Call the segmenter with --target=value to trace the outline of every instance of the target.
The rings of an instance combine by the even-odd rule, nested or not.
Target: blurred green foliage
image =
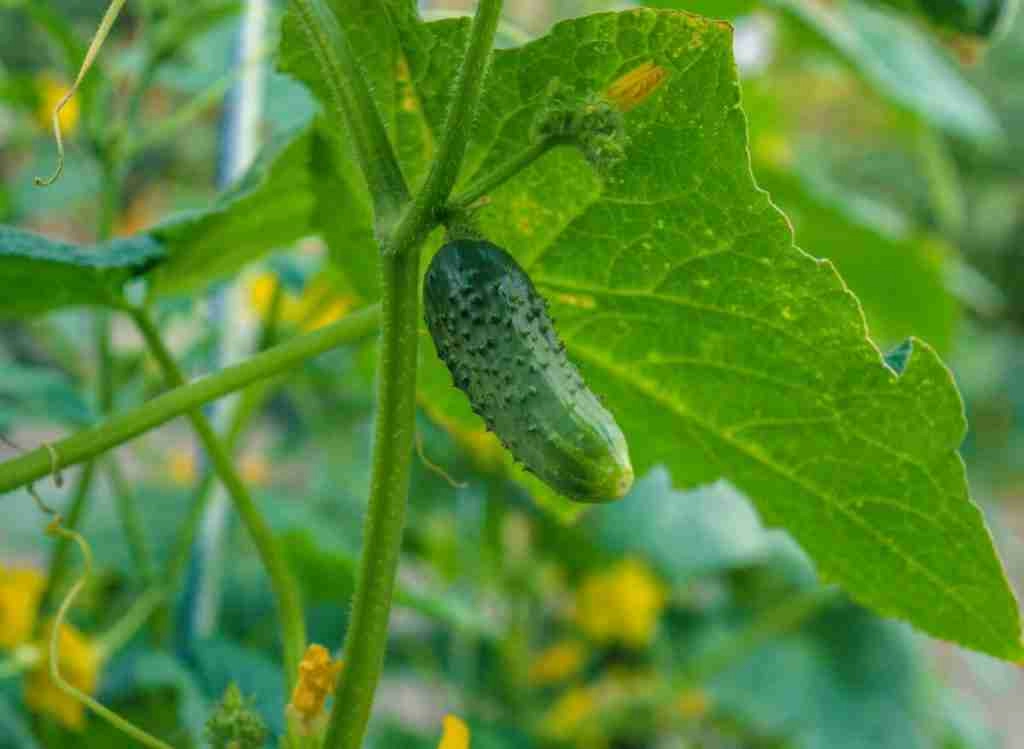
[[[1013,746],[1014,736],[995,736],[940,677],[924,639],[835,595],[802,618],[792,608],[821,586],[814,566],[785,532],[764,527],[751,501],[725,481],[680,492],[663,464],[644,474],[629,499],[567,525],[532,501],[529,490],[481,437],[436,418],[457,410],[427,406],[418,423],[424,457],[414,467],[414,491],[387,672],[372,740],[373,747],[436,746],[442,711],[461,713],[473,728],[473,747],[784,747],[824,749]],[[1024,23],[1016,22],[970,67],[963,67],[964,43],[934,25],[984,37],[997,13],[984,8],[938,13],[933,4],[837,2],[652,2],[734,20],[754,175],[794,224],[797,246],[831,261],[860,300],[874,341],[886,350],[915,335],[949,355],[971,419],[965,454],[974,495],[986,508],[1013,578],[1020,580],[1021,550],[1000,519],[1019,515],[1024,421],[1024,139]],[[276,256],[266,271],[299,298],[326,278],[331,300],[347,307],[373,298],[374,269],[344,248],[370,240],[366,210],[339,175],[311,186],[308,176],[346,158],[345,146],[325,137],[308,93],[275,74],[268,83],[267,140],[306,150],[300,160],[274,162],[276,150],[232,193],[215,196],[216,107],[136,154],[125,175],[117,226],[127,235],[152,227],[182,250],[167,271],[160,316],[186,361],[201,362],[212,333],[202,327],[203,304],[174,294],[211,273],[223,279],[257,254],[294,242],[319,225],[328,248]],[[226,76],[237,7],[214,3],[197,10],[149,0],[122,20],[72,136],[66,176],[52,191],[37,191],[31,177],[50,171],[54,149],[45,125],[43,73],[66,82],[104,3],[55,1],[51,4],[0,3],[0,220],[81,244],[92,244],[102,166],[96,159],[103,107],[121,107],[117,93],[145,69],[145,21],[165,20],[154,87],[140,104],[144,126],[124,141],[134,142]],[[373,380],[367,347],[321,357],[273,388],[242,442],[240,461],[302,582],[312,640],[337,648],[351,593],[369,475]],[[251,544],[234,525],[225,541],[219,637],[190,642],[178,625],[192,604],[189,585],[174,603],[171,639],[145,629],[107,664],[98,698],[178,747],[200,746],[208,713],[232,681],[251,699],[275,738],[284,730],[285,693],[272,599]],[[79,313],[63,310],[42,321],[1,323],[0,431],[27,446],[96,419],[91,357],[80,353],[89,328]],[[170,426],[117,452],[144,507],[144,535],[160,561],[169,554],[201,473],[186,433]],[[96,550],[100,573],[73,617],[83,630],[102,632],[146,585],[127,550],[111,487],[102,481],[82,530]],[[581,589],[631,559],[664,594],[648,647],[595,639],[577,613]],[[0,680],[0,747],[127,747],[126,740],[95,719],[76,734],[27,709],[16,678]],[[0,534],[0,562],[41,565],[49,553],[42,520],[21,496]],[[141,402],[161,386],[128,330],[114,328],[122,403]],[[577,642],[583,660],[555,679],[530,673],[550,646]],[[388,120],[405,133],[406,164],[430,136],[404,117],[400,84]],[[612,6],[598,0],[543,4],[537,33],[557,18]],[[253,277],[243,277],[243,298],[257,323],[266,312]],[[1006,676],[982,697],[996,703],[1021,685]],[[19,281],[4,291],[0,310],[30,288]],[[583,170],[568,157],[553,170],[560,179]],[[241,205],[261,222],[246,223],[222,208]],[[529,20],[530,11],[508,2],[509,23]],[[50,8],[62,22],[47,25],[38,8]],[[55,305],[61,300],[32,293],[33,304]],[[427,460],[466,485],[453,487]],[[447,87],[441,71],[426,81]],[[198,210],[168,223],[164,215]],[[58,504],[68,493],[46,490]]]

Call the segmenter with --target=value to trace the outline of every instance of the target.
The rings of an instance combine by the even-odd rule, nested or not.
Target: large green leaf
[[[130,278],[144,272],[162,260],[165,251],[159,243],[146,236],[109,242],[94,248],[87,248],[53,240],[8,226],[0,226],[0,304],[0,319],[37,315],[63,307],[80,305],[115,306],[121,302],[121,287]]]
[[[959,314],[959,305],[945,283],[948,248],[937,239],[918,234],[890,235],[855,218],[844,206],[844,196],[813,180],[804,180],[777,170],[761,168],[757,171],[760,182],[793,223],[798,242],[831,261],[863,305],[872,337],[886,348],[912,336],[919,336],[940,351],[949,351]]]
[[[554,152],[496,193],[482,220],[489,236],[517,256],[549,300],[571,354],[625,429],[638,473],[664,462],[678,485],[688,488],[726,477],[755,502],[765,523],[785,526],[817,562],[822,573],[880,612],[909,619],[927,632],[1007,658],[1022,655],[1017,608],[980,512],[968,497],[962,462],[956,452],[965,431],[962,405],[949,372],[930,347],[918,341],[901,376],[888,368],[866,334],[862,311],[831,265],[797,250],[788,224],[751,177],[729,26],[680,13],[636,11],[590,17],[557,25],[542,41],[497,55],[477,127],[471,162],[489,168],[527,145],[530,123],[554,77],[583,96],[603,89],[616,77],[649,59],[669,69],[670,77],[651,99],[628,115],[629,157],[602,183],[573,151]],[[458,47],[462,24],[431,25],[438,49]],[[430,85],[446,91],[449,83],[435,77]],[[441,399],[452,397],[449,386],[436,392]]]
[[[938,49],[925,33],[891,12],[869,6],[857,0],[847,0],[841,3],[824,3],[811,0],[770,0],[829,44],[859,73],[892,102],[915,113],[944,131],[984,143],[993,142],[1002,136],[999,123],[984,100],[959,72],[950,58]]]
[[[312,233],[312,218],[315,204],[311,165],[313,136],[308,128],[303,131],[285,136],[269,149],[235,186],[220,196],[212,208],[188,212],[171,218],[148,232],[167,247],[168,259],[153,275],[156,293],[179,292],[228,276],[247,263],[274,249],[283,247]]]
[[[628,158],[602,181],[575,151],[555,150],[492,195],[492,205],[480,215],[485,232],[517,257],[549,300],[572,356],[625,428],[638,473],[662,462],[682,489],[727,478],[754,501],[765,523],[784,526],[815,559],[823,576],[837,581],[862,602],[940,636],[1008,659],[1022,656],[1017,608],[978,508],[969,499],[958,448],[965,430],[962,406],[951,376],[929,345],[915,342],[902,375],[889,368],[867,336],[861,309],[830,264],[797,250],[788,223],[752,180],[729,26],[682,13],[640,9],[559,23],[546,38],[496,56],[475,128],[464,177],[492,168],[528,145],[532,123],[554,78],[582,98],[602,91],[620,75],[650,60],[670,71],[666,82],[648,101],[627,115]],[[422,113],[431,134],[440,131],[468,24],[464,19],[404,28],[401,39],[411,82],[412,111]],[[471,430],[480,428],[423,337],[421,393],[447,419]],[[406,173],[421,170],[426,152],[403,152]]]

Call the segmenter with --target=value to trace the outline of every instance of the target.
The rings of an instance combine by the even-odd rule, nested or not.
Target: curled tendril
[[[83,556],[83,570],[59,606],[50,634],[48,647],[49,669],[50,678],[59,689],[74,699],[82,703],[89,709],[118,729],[130,736],[143,745],[155,749],[174,749],[170,745],[149,734],[126,720],[65,680],[59,670],[59,636],[67,614],[75,599],[92,577],[93,557],[89,544],[80,533],[63,527],[59,515],[55,514],[47,528],[47,533],[69,539],[77,545]]]
[[[469,483],[462,481],[457,481],[441,467],[430,460],[425,454],[423,443],[422,433],[417,430],[415,439],[415,443],[417,454],[424,466],[436,474],[456,489],[466,488]]]
[[[57,147],[57,165],[52,175],[46,178],[36,177],[34,181],[37,186],[44,187],[50,186],[59,179],[64,170],[65,153],[62,130],[60,122],[60,115],[64,107],[77,92],[82,82],[92,66],[119,14],[125,4],[126,0],[112,0],[105,13],[87,51],[74,83],[55,106],[52,117],[53,130]]]
[[[170,745],[149,734],[126,720],[65,680],[60,672],[59,636],[68,612],[81,591],[92,578],[93,556],[91,548],[82,534],[62,526],[62,516],[45,502],[30,482],[26,488],[32,498],[43,513],[50,517],[46,530],[47,534],[64,538],[74,542],[81,551],[84,563],[82,572],[60,604],[52,626],[48,645],[49,675],[54,684],[63,692],[84,705],[119,730],[127,734],[143,745],[152,749],[174,749]],[[59,456],[52,445],[44,444],[51,457],[52,477],[59,488],[64,483],[60,474]],[[162,598],[162,592],[157,590],[155,595],[142,602],[141,610],[148,610]],[[0,434],[0,441],[21,452],[25,451],[5,435]],[[138,619],[142,614],[133,610],[133,619]]]

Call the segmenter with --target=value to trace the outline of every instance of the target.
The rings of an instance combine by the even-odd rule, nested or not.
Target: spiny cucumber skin
[[[600,502],[621,498],[632,485],[633,473],[624,436],[613,417],[587,387],[557,335],[545,303],[524,271],[506,251],[483,240],[458,240],[447,243],[432,259],[424,280],[425,317],[439,356],[451,372],[454,384],[468,396],[472,408],[525,468],[563,495],[579,501]]]

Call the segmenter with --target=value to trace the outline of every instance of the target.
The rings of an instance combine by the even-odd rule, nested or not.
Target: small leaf
[[[7,226],[0,226],[0,288],[4,289],[0,304],[0,319],[38,315],[63,307],[80,305],[117,306],[121,304],[121,288],[126,281],[149,270],[164,258],[165,252],[160,243],[146,236],[112,241],[91,249],[48,239],[42,236]]]

